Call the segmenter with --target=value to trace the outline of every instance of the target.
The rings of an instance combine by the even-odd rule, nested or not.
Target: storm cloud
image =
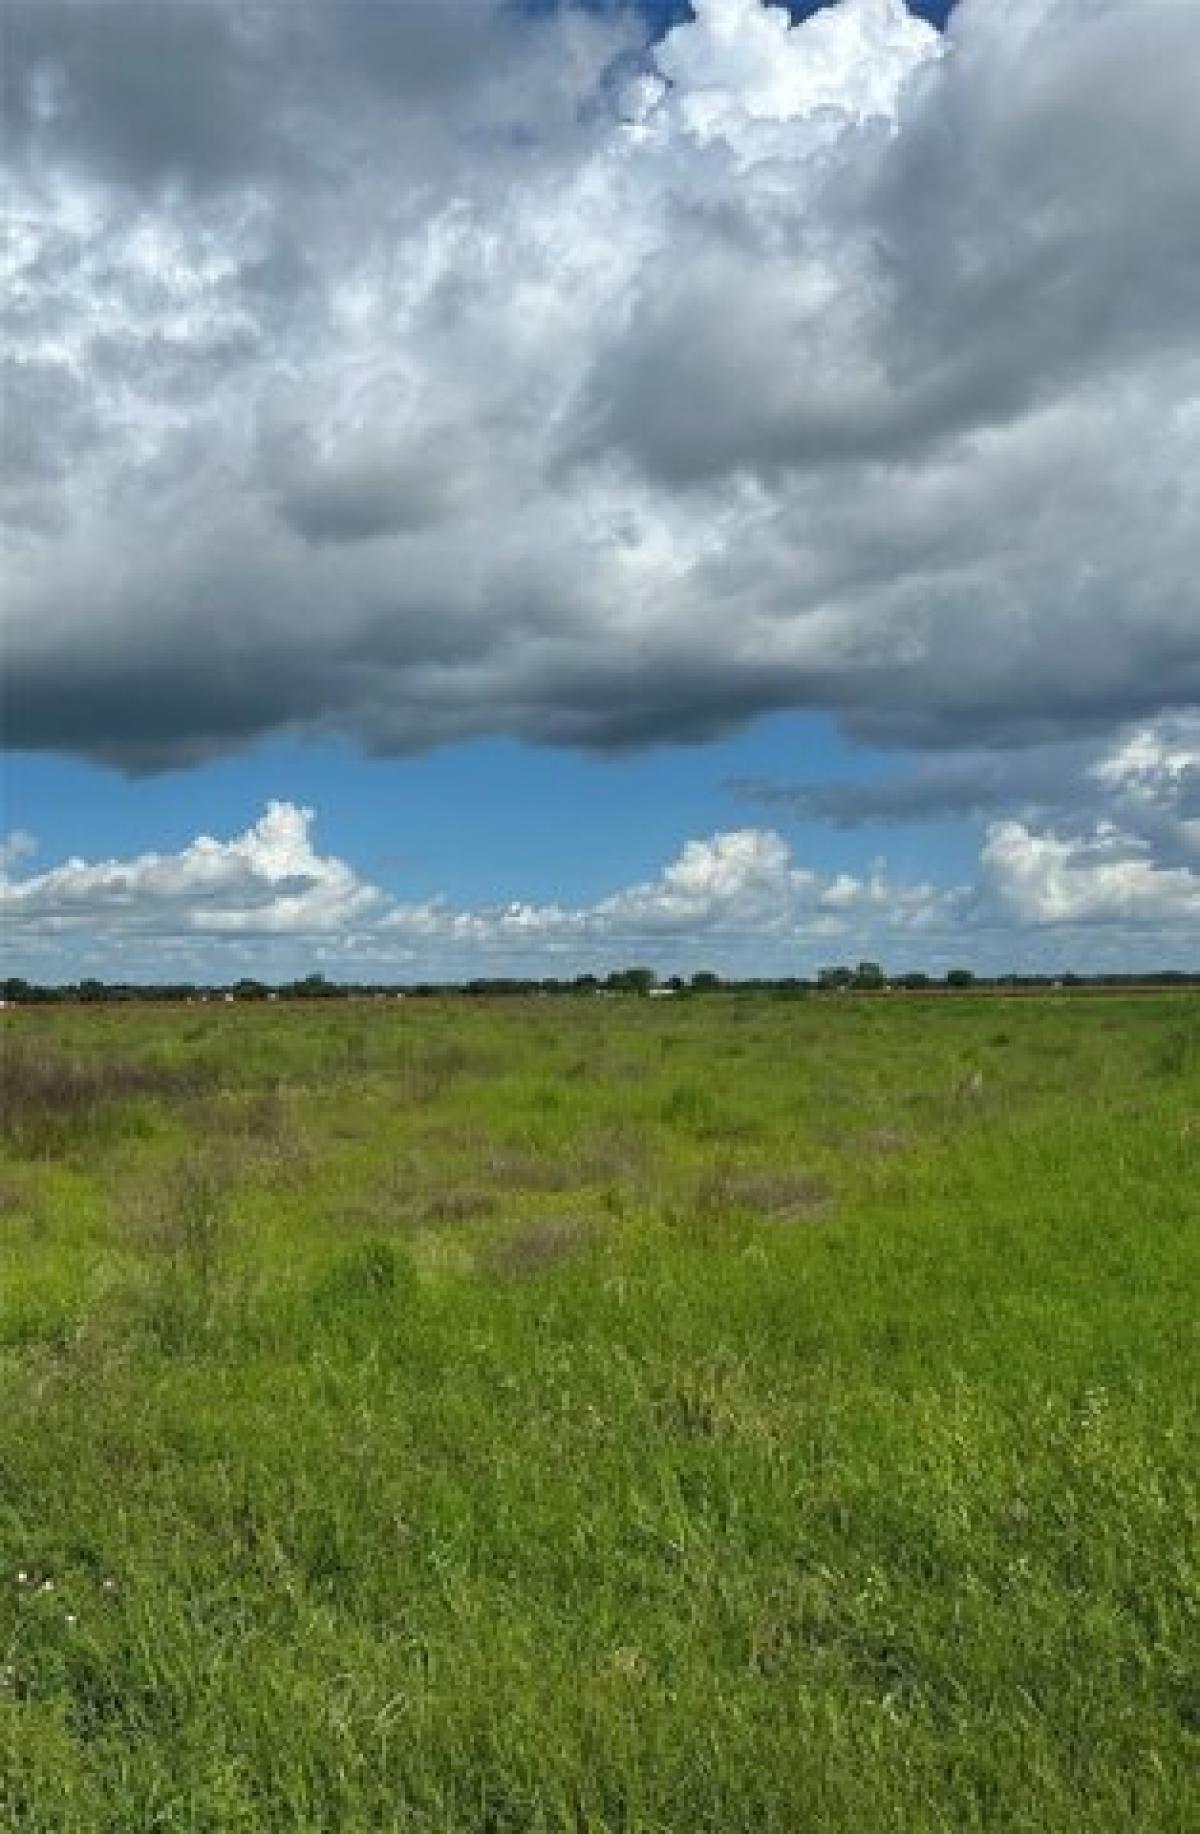
[[[5,111],[11,229],[5,299],[4,460],[7,738],[140,770],[185,765],[281,731],[347,735],[370,752],[404,752],[487,732],[595,749],[705,739],[774,709],[825,709],[863,740],[947,751],[1093,743],[1200,701],[1200,237],[1200,8],[1156,0],[961,0],[942,36],[893,0],[845,0],[799,25],[756,0],[696,0],[695,19],[649,45],[635,15],[473,4],[148,5],[139,0],[17,0],[6,9]],[[1017,873],[1013,835],[991,853],[995,872]]]

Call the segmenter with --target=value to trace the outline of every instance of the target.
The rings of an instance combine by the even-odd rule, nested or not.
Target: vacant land
[[[1200,1002],[1190,995],[1087,999],[753,998],[30,1011],[5,1015],[0,1247],[0,1825],[18,1830],[452,1834],[804,1834],[804,1830],[1174,1830],[1200,1824],[1200,1505],[1197,1494],[1197,1297],[1200,1292]]]

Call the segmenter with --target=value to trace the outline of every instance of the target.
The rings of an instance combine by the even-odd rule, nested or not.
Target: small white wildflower
[[[76,1613],[67,1613],[65,1617],[65,1621],[68,1627],[72,1628],[76,1627],[78,1621]]]
[[[44,1593],[48,1593],[54,1591],[54,1581],[50,1578],[46,1578],[42,1583],[39,1590]]]
[[[19,1586],[25,1586],[28,1582],[29,1577],[25,1569],[18,1569],[16,1576],[16,1581]]]

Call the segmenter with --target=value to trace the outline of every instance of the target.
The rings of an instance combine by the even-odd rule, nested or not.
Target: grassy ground
[[[707,999],[23,1012],[7,1015],[0,1209],[0,1825],[24,1831],[484,1834],[802,1834],[806,1830],[1174,1830],[1200,1826],[1200,1504],[1197,1491],[1197,1297],[1200,1292],[1200,1004],[1193,997],[797,1000]]]

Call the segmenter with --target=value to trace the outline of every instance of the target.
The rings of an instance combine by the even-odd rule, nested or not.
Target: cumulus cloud
[[[9,9],[4,82],[11,227],[5,297],[6,720],[10,741],[146,768],[185,764],[280,730],[347,734],[372,751],[404,751],[487,731],[596,748],[712,736],[772,708],[823,708],[867,739],[926,747],[1042,744],[1188,709],[1200,698],[1195,556],[1200,546],[1200,249],[1193,222],[1200,185],[1200,10],[1159,0],[961,0],[943,37],[894,0],[844,0],[797,25],[759,0],[696,0],[695,17],[652,46],[638,42],[635,14],[442,5],[45,0]]]
[[[657,878],[626,887],[586,907],[518,903],[477,911],[456,911],[441,903],[395,906],[382,922],[385,929],[421,941],[436,939],[493,947],[516,947],[529,958],[537,948],[587,944],[606,951],[611,947],[731,945],[759,952],[851,929],[856,918],[881,916],[891,929],[919,928],[951,913],[960,894],[942,892],[930,885],[897,886],[880,867],[863,879],[850,874],[823,875],[796,864],[789,844],[773,830],[741,829],[689,841]]]
[[[530,974],[565,956],[582,968],[646,948],[663,962],[702,947],[750,967],[772,950],[795,965],[819,939],[856,935],[864,924],[900,935],[948,922],[963,898],[929,885],[896,885],[881,864],[865,876],[820,874],[797,863],[786,841],[772,830],[744,829],[689,841],[656,878],[625,887],[587,906],[524,902],[461,909],[440,898],[419,902],[397,900],[364,880],[344,861],[315,849],[312,810],[274,801],[254,825],[228,842],[201,836],[178,852],[96,862],[74,858],[39,874],[9,873],[28,848],[12,845],[0,860],[0,915],[9,955],[32,961],[48,950],[60,969],[65,952],[81,947],[122,956],[144,978],[186,949],[216,977],[251,954],[266,964],[293,961],[297,947],[339,959],[345,971],[478,973],[514,964]]]
[[[1200,873],[1185,867],[1168,868],[1147,857],[1145,842],[1109,824],[1100,824],[1087,836],[1067,839],[1053,832],[1034,833],[1016,820],[991,825],[981,859],[990,889],[1022,922],[1053,924],[1112,922],[1150,925],[1175,931],[1185,926],[1193,937],[1200,935]]]
[[[12,879],[2,870],[15,859],[11,841],[6,860],[0,855],[0,911],[9,945],[31,939],[62,939],[78,933],[152,942],[156,938],[314,937],[343,934],[368,921],[381,899],[376,889],[362,882],[344,861],[315,853],[310,833],[313,811],[274,800],[251,828],[227,843],[202,835],[176,854],[147,853],[132,859],[91,862],[75,857],[41,874]]]

